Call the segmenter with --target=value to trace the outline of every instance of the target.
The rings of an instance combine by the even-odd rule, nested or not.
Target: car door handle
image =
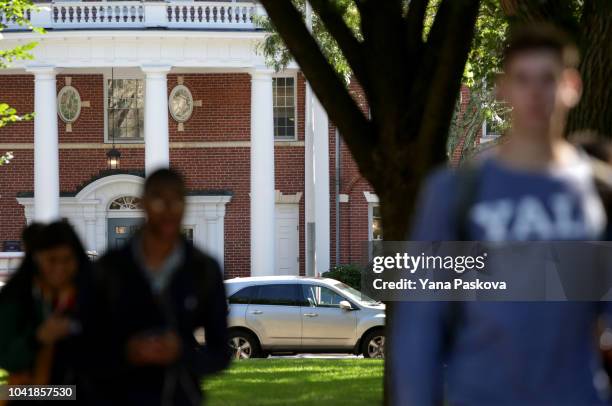
[[[316,313],[305,313],[304,316],[309,317],[316,317],[319,315]]]
[[[255,311],[251,311],[250,313],[256,315],[264,314],[263,313],[263,311],[259,310],[253,310]]]

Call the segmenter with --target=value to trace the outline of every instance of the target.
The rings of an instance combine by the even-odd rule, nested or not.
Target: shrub
[[[322,274],[322,277],[334,279],[342,282],[360,291],[361,284],[361,280],[362,274],[361,269],[358,265],[352,264],[347,264],[345,265],[338,265],[334,267],[328,271]]]

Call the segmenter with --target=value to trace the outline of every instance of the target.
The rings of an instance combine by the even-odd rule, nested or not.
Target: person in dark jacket
[[[90,266],[89,261],[77,236],[71,226],[64,222],[57,222],[47,225],[30,225],[24,232],[25,257],[20,266],[0,294],[0,323],[2,330],[0,337],[0,368],[9,371],[9,384],[69,385],[79,385],[80,334],[81,330],[80,315],[83,289],[89,274]]]
[[[96,397],[101,405],[198,405],[202,403],[201,382],[203,376],[225,369],[229,362],[227,323],[226,319],[228,310],[220,267],[216,261],[196,248],[181,236],[181,224],[185,203],[185,189],[181,176],[172,170],[161,169],[149,176],[145,183],[142,201],[147,220],[141,230],[123,247],[109,251],[98,260],[94,276],[95,284],[94,306],[90,326],[86,327],[98,360],[92,364]],[[194,338],[194,331],[199,328],[205,328],[205,346],[200,346]]]

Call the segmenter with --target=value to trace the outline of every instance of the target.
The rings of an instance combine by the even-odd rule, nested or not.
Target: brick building
[[[87,249],[101,253],[110,245],[118,245],[136,229],[143,216],[138,199],[144,175],[158,167],[171,166],[184,174],[189,192],[184,227],[185,235],[222,262],[226,277],[283,274],[312,274],[326,271],[331,266],[360,260],[365,241],[379,237],[378,199],[360,173],[336,131],[309,90],[300,71],[294,64],[278,74],[267,68],[255,45],[266,35],[255,27],[251,17],[264,11],[252,1],[171,1],[165,2],[50,2],[29,16],[33,24],[47,29],[42,35],[8,23],[0,43],[1,50],[36,41],[33,60],[15,61],[10,68],[0,70],[0,102],[9,104],[20,113],[36,112],[35,119],[0,128],[0,153],[11,150],[16,158],[0,170],[0,273],[14,266],[20,255],[16,243],[26,222],[64,217],[75,226]],[[111,150],[121,153],[118,162],[108,157]]]

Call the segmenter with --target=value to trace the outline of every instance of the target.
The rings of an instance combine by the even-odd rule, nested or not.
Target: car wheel
[[[385,337],[384,330],[379,329],[368,332],[363,338],[362,343],[362,353],[365,358],[384,358]]]
[[[228,344],[230,349],[232,358],[237,360],[242,359],[258,358],[263,355],[257,338],[250,332],[237,330],[230,332]]]

